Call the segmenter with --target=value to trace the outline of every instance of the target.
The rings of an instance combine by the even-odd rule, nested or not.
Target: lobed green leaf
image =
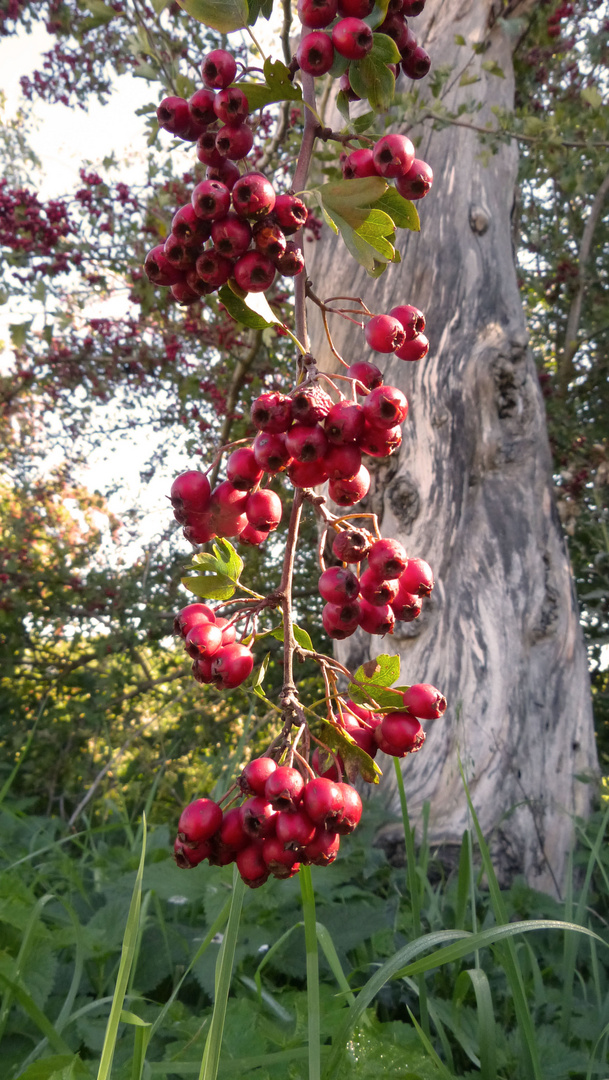
[[[229,33],[243,28],[248,25],[248,7],[247,0],[177,0],[185,12],[211,29],[215,29],[221,33]]]

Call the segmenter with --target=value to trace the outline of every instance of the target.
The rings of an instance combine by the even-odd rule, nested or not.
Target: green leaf
[[[366,270],[371,276],[376,277],[383,272],[386,263],[390,260],[382,256],[380,260],[376,257],[379,255],[378,249],[374,244],[370,244],[361,236],[338,214],[334,212],[335,223],[347,248],[351,254]]]
[[[259,668],[254,675],[252,685],[254,690],[262,686],[268,667],[270,657],[270,652],[264,658]]]
[[[227,284],[218,289],[218,296],[228,313],[236,322],[253,329],[264,329],[269,327],[279,320],[274,317],[272,322],[255,312],[246,301],[237,296]],[[256,295],[263,296],[263,294],[245,294],[252,297]]]
[[[310,636],[306,631],[293,623],[293,632],[295,640],[300,647],[309,651],[315,651]],[[283,642],[284,640],[284,631],[282,625],[271,631],[271,635],[277,640]]]
[[[460,46],[464,46],[468,43],[466,43],[466,39],[460,34],[456,34],[454,37],[454,43]]]
[[[361,60],[351,62],[349,69],[349,78],[352,89],[360,98],[368,100],[371,108],[378,112],[385,112],[392,103],[395,89],[395,79],[387,64],[399,62],[401,56],[393,39],[383,34],[374,34],[373,48],[369,54]]]
[[[248,7],[247,0],[178,0],[179,4],[189,15],[205,25],[222,33],[229,33],[244,28],[248,23]]]
[[[231,580],[225,575],[208,575],[197,577],[186,577],[181,579],[181,582],[188,590],[201,599],[224,600],[231,599],[235,592],[235,586]]]
[[[151,0],[152,6],[154,10],[157,14],[161,14],[163,10],[168,7],[172,0]]]
[[[336,181],[322,185],[318,190],[323,205],[332,217],[337,213],[355,229],[360,226],[369,214],[371,206],[376,203],[389,187],[387,183],[382,177],[365,177],[357,179]]]
[[[599,109],[603,103],[603,99],[596,87],[591,86],[589,87],[585,87],[581,92],[581,99],[595,109]]]
[[[273,0],[249,0],[249,10],[248,25],[252,27],[260,15],[267,20],[269,19],[272,13],[273,5]]]
[[[302,101],[302,92],[299,86],[294,84],[290,79],[289,69],[280,61],[267,58],[264,63],[263,69],[265,77],[265,83],[239,82],[239,87],[246,95],[250,111],[254,111],[270,104],[282,101]]]
[[[84,4],[86,8],[94,17],[97,25],[101,25],[110,21],[119,14],[109,5],[102,0],[84,0]]]
[[[377,117],[375,113],[371,111],[369,111],[358,117],[354,118],[351,125],[355,132],[362,133],[369,129],[376,121]]]
[[[390,186],[386,192],[374,204],[374,209],[380,209],[390,216],[396,227],[409,229],[413,231],[420,231],[420,219],[415,205],[401,196],[394,186]]]
[[[383,22],[387,15],[389,0],[376,0],[374,7],[370,15],[366,16],[363,21],[365,21],[373,30]]]
[[[354,682],[348,687],[348,692],[353,700],[361,704],[373,702],[384,710],[391,709],[402,710],[404,707],[402,694],[397,690],[388,688],[399,677],[400,667],[400,657],[384,654],[359,667],[354,676]]]
[[[476,75],[472,75],[464,72],[461,77],[459,81],[459,86],[465,86],[472,85],[480,81],[480,77]]]
[[[193,556],[192,563],[187,569],[208,569],[213,572],[227,577],[237,584],[241,575],[244,564],[243,560],[231,543],[226,538],[219,538],[213,546],[213,554],[205,553],[199,553]]]
[[[336,105],[339,112],[345,119],[349,120],[350,116],[349,107],[349,101],[345,92],[340,90],[336,98]]]
[[[348,733],[344,732],[335,725],[325,720],[310,721],[309,724],[312,733],[323,743],[341,756],[349,779],[354,779],[359,773],[366,782],[377,783],[382,774],[380,769],[367,753],[356,744]]]
[[[32,320],[19,324],[10,324],[9,328],[11,340],[14,348],[18,349],[23,347],[27,339],[27,335],[31,327]]]
[[[497,62],[493,60],[489,60],[487,61],[483,61],[481,65],[482,69],[495,76],[500,78],[505,79],[505,74],[503,70]]]
[[[77,1080],[91,1076],[78,1055],[66,1054],[52,1056],[32,1063],[20,1075],[19,1080],[65,1080]]]

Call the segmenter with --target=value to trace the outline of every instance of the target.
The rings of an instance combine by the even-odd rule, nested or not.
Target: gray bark
[[[572,815],[587,815],[595,788],[581,779],[598,773],[586,656],[567,551],[552,496],[551,462],[543,406],[517,285],[509,223],[519,160],[514,142],[483,162],[477,134],[455,126],[441,132],[421,131],[418,152],[434,168],[434,189],[419,205],[422,233],[401,233],[402,262],[374,282],[351,260],[340,241],[327,232],[317,244],[307,244],[307,270],[318,295],[360,294],[374,312],[385,312],[398,303],[413,303],[425,312],[431,347],[428,357],[416,365],[371,354],[357,328],[336,317],[331,321],[339,351],[350,361],[367,358],[383,366],[385,379],[405,391],[411,405],[400,453],[379,463],[366,459],[374,477],[366,508],[379,513],[383,535],[401,539],[409,553],[426,559],[435,571],[437,585],[420,618],[411,624],[398,623],[393,638],[374,639],[360,631],[337,646],[338,657],[352,669],[373,654],[400,651],[403,682],[430,682],[444,690],[450,705],[443,719],[427,725],[427,741],[422,752],[403,761],[407,796],[415,820],[429,799],[431,840],[442,845],[458,844],[469,819],[457,760],[460,755],[483,830],[490,837],[501,879],[523,872],[533,886],[552,892],[561,890],[572,833]],[[431,54],[433,64],[463,65],[466,50],[455,45],[455,33],[472,43],[487,35],[495,13],[489,0],[428,0],[425,15],[412,23],[418,38]],[[474,97],[485,105],[474,121],[482,126],[492,118],[491,105],[510,108],[513,102],[512,37],[505,23],[493,22],[489,50],[472,65],[481,82],[449,92],[449,107]],[[320,323],[311,310],[312,351],[325,371],[336,368]],[[392,763],[380,754],[384,788],[393,809],[398,807]],[[482,60],[496,60],[506,77],[489,76],[480,66]]]

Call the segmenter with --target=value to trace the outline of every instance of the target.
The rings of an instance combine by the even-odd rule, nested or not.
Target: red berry
[[[384,458],[390,456],[402,445],[402,431],[399,425],[389,428],[374,427],[372,424],[366,423],[363,434],[358,442],[362,452],[374,457]]]
[[[175,508],[184,508],[192,512],[201,513],[209,506],[211,491],[209,481],[206,475],[194,470],[179,475],[174,481],[171,488],[170,497],[172,504]]]
[[[273,434],[263,431],[256,436],[253,445],[253,450],[256,461],[261,468],[268,472],[275,473],[284,469],[291,459],[290,455],[286,447],[283,434]]]
[[[374,0],[338,0],[338,12],[341,17],[352,17],[360,19],[364,19],[372,12],[374,5]]]
[[[447,706],[446,698],[433,686],[429,684],[414,684],[403,694],[405,707],[415,716],[420,719],[430,720],[439,718],[444,712]]]
[[[421,597],[429,596],[434,586],[434,581],[433,572],[428,563],[421,559],[415,558],[410,558],[405,569],[400,576],[400,590]]]
[[[403,15],[409,17],[414,17],[421,13],[424,9],[426,0],[404,0],[402,10]]]
[[[163,99],[156,110],[159,125],[170,133],[183,138],[190,128],[192,120],[187,101],[181,97],[170,96]]]
[[[359,624],[361,628],[371,635],[375,635],[384,636],[388,633],[392,633],[395,623],[395,615],[392,609],[389,605],[381,605],[371,604],[363,598],[360,601],[360,615]]]
[[[286,249],[283,255],[274,259],[275,266],[282,276],[295,277],[303,271],[305,266],[305,262],[304,255],[300,247],[296,243],[288,241],[286,245]]]
[[[346,17],[335,25],[332,31],[332,43],[337,52],[341,55],[352,60],[358,60],[363,58],[371,51],[373,44],[373,36],[372,29],[362,20],[358,18]]]
[[[272,185],[262,173],[252,172],[243,175],[235,184],[232,190],[233,209],[242,217],[250,217],[257,219],[272,211],[275,203],[275,193]]]
[[[357,576],[350,571],[341,567],[330,567],[321,574],[318,583],[318,590],[323,599],[333,605],[341,605],[355,598],[359,595],[360,588]]]
[[[293,876],[299,869],[298,855],[293,851],[286,851],[281,842],[276,836],[265,838],[262,845],[262,852],[263,860],[274,877],[284,879]]]
[[[249,114],[249,106],[247,98],[242,89],[238,87],[230,87],[215,95],[213,103],[213,108],[215,115],[223,124],[235,127],[241,125]]]
[[[324,423],[324,428],[329,442],[338,445],[353,442],[357,442],[363,433],[365,422],[365,415],[362,406],[346,399],[333,405],[326,416]]]
[[[426,196],[431,189],[433,182],[433,171],[429,165],[420,159],[415,159],[411,167],[407,173],[397,178],[396,183],[396,188],[400,195],[407,199],[414,200],[418,200]]]
[[[305,463],[312,463],[323,459],[327,452],[328,444],[324,430],[318,425],[311,426],[300,423],[295,423],[286,434],[286,448],[295,461]]]
[[[236,629],[234,624],[229,623],[227,619],[223,618],[216,618],[216,624],[222,631],[222,644],[223,646],[231,644],[236,641]]]
[[[363,464],[354,478],[347,480],[329,480],[328,492],[329,498],[338,505],[344,507],[349,507],[354,505],[366,496],[370,486],[370,474]]]
[[[270,489],[261,489],[249,495],[245,509],[248,520],[255,529],[269,531],[273,531],[281,521],[282,513],[282,505],[280,497]]]
[[[197,215],[207,221],[214,221],[225,217],[229,210],[231,194],[226,185],[214,180],[204,180],[195,187],[192,194],[192,204]]]
[[[417,80],[426,76],[430,69],[431,65],[431,59],[428,54],[421,46],[417,46],[417,48],[403,59],[401,64],[404,74],[411,79]]]
[[[201,125],[206,125],[214,123],[216,118],[214,107],[215,93],[209,89],[200,89],[194,93],[188,102],[188,106],[191,118]]]
[[[212,661],[211,658],[194,659],[191,669],[193,678],[200,684],[209,684],[213,682],[213,676],[211,666]]]
[[[371,391],[364,401],[363,406],[367,421],[375,427],[390,428],[405,421],[408,411],[408,403],[406,397],[398,388],[390,386],[383,386]]]
[[[324,459],[319,459],[315,461],[302,462],[294,461],[287,467],[287,475],[294,486],[301,487],[313,487],[324,483],[327,479],[327,474]]]
[[[306,425],[312,425],[322,420],[327,416],[333,405],[331,397],[317,385],[310,385],[298,390],[292,395],[292,409],[294,420]]]
[[[373,153],[370,148],[356,150],[350,153],[343,164],[342,169],[344,179],[360,178],[379,175],[373,159]]]
[[[391,605],[393,611],[397,620],[404,622],[410,622],[419,617],[422,609],[422,598],[400,589],[397,596]]]
[[[374,543],[368,555],[368,564],[371,572],[378,580],[399,578],[404,572],[408,563],[408,557],[402,544],[393,539],[381,539]]]
[[[276,770],[277,766],[276,762],[270,757],[263,757],[252,759],[245,767],[238,781],[241,791],[245,794],[263,795],[264,793],[266,782],[272,773]]]
[[[390,310],[390,315],[396,318],[402,325],[406,334],[406,340],[411,340],[424,331],[426,323],[424,314],[417,308],[411,305],[399,305]]]
[[[332,863],[336,858],[340,845],[340,836],[335,832],[326,830],[324,826],[319,826],[312,841],[303,848],[300,854],[301,861],[307,864],[326,866]]]
[[[286,236],[291,235],[299,230],[306,223],[308,211],[305,204],[302,199],[295,195],[284,194],[276,196],[273,214],[275,219]]]
[[[199,843],[208,839],[215,834],[222,824],[223,815],[220,806],[211,799],[199,798],[185,808],[181,813],[178,824],[178,835],[182,842],[191,843]]]
[[[177,210],[173,218],[171,229],[173,234],[183,243],[190,244],[201,244],[207,240],[211,234],[211,226],[196,215],[193,205],[189,203]]]
[[[292,423],[292,402],[290,398],[279,393],[272,392],[260,395],[252,404],[250,414],[252,422],[258,430],[273,434],[287,432]]]
[[[144,270],[150,281],[157,285],[165,287],[175,285],[182,281],[183,277],[183,273],[174,265],[168,260],[164,250],[164,245],[161,244],[149,251],[144,262]]]
[[[396,757],[403,757],[410,753],[418,752],[426,738],[422,728],[418,720],[407,712],[397,712],[387,715],[381,724],[375,731],[374,735],[376,743],[383,752]]]
[[[279,766],[269,777],[266,783],[264,795],[276,810],[283,811],[295,809],[300,801],[305,784],[303,777],[298,770],[288,766]]]
[[[338,4],[338,0],[298,0],[297,10],[298,16],[302,24],[313,29],[318,29],[329,25],[336,17]]]
[[[324,628],[330,637],[336,640],[341,640],[352,635],[359,625],[360,613],[360,605],[357,600],[339,605],[327,603],[322,610],[322,621]]]
[[[200,299],[199,293],[195,291],[183,280],[171,286],[170,290],[173,298],[179,303],[184,304],[191,304]]]
[[[216,622],[215,614],[212,608],[202,603],[194,603],[186,606],[179,611],[174,619],[174,632],[185,638],[193,627],[199,623]]]
[[[333,541],[332,549],[334,556],[342,562],[351,563],[359,563],[365,558],[371,548],[372,540],[369,534],[361,530],[351,528],[343,530],[336,535]]]
[[[175,841],[174,846],[174,858],[178,867],[184,869],[193,868],[198,865],[206,858],[208,858],[212,851],[212,845],[208,842],[204,842],[197,844],[188,845],[183,843],[178,837]]]
[[[251,888],[257,888],[264,884],[268,879],[270,872],[262,856],[263,845],[254,843],[238,852],[235,861],[242,880]]]
[[[188,654],[195,660],[204,659],[211,659],[219,650],[222,646],[222,629],[215,623],[206,623],[200,622],[192,627],[185,640],[185,647]]]
[[[415,338],[406,341],[404,345],[396,352],[396,356],[400,359],[407,361],[417,361],[425,357],[429,350],[429,342],[425,335],[419,333]]]
[[[204,544],[215,538],[217,534],[216,529],[211,519],[210,515],[201,515],[198,519],[193,518],[191,522],[183,529],[183,534],[186,540],[195,545]]]
[[[339,755],[334,755],[320,747],[316,747],[311,757],[311,765],[314,771],[319,775],[325,778],[335,781],[340,781],[343,774],[343,764]]]
[[[216,146],[216,140],[217,134],[215,130],[205,130],[197,140],[197,156],[200,161],[211,167],[218,167],[224,159],[220,153]]]
[[[225,157],[220,164],[215,166],[209,166],[206,171],[206,178],[217,180],[224,183],[231,192],[236,182],[240,177],[240,172],[238,167],[232,162]]]
[[[322,825],[327,829],[332,830],[342,814],[344,809],[344,802],[342,790],[336,783],[324,778],[317,778],[309,781],[305,786],[302,798],[303,807],[309,818],[317,825]]]
[[[219,834],[219,840],[222,846],[234,851],[238,851],[251,844],[251,839],[243,829],[242,818],[239,807],[235,807],[225,812]]]
[[[386,178],[395,178],[408,172],[415,158],[414,146],[408,137],[394,133],[382,137],[375,145],[373,151],[374,162],[379,174]]]
[[[376,365],[363,361],[351,364],[346,373],[347,377],[358,380],[366,389],[371,390],[381,386],[383,383],[382,373]],[[363,392],[356,386],[357,391],[360,395]]]
[[[226,470],[228,479],[236,489],[248,491],[262,480],[263,472],[256,461],[253,449],[246,447],[242,447],[232,452],[228,459]]]
[[[398,596],[399,586],[397,579],[379,579],[371,569],[367,569],[361,576],[360,581],[360,589],[362,597],[372,605],[380,606],[389,604]]]
[[[276,265],[276,260],[280,258],[285,253],[287,244],[286,238],[278,225],[273,223],[268,223],[266,219],[262,219],[259,223],[254,226],[253,235],[254,242],[258,250],[269,256]]]
[[[314,31],[302,38],[297,48],[296,57],[302,71],[315,77],[322,76],[330,70],[334,61],[334,47],[330,36],[322,31]]]
[[[209,288],[214,289],[218,288],[227,282],[232,274],[235,263],[218,252],[212,249],[204,251],[198,258],[196,262],[196,271],[198,276]]]
[[[365,328],[366,341],[371,348],[382,353],[388,353],[395,352],[406,340],[404,329],[398,320],[388,315],[375,315],[368,323]]]
[[[353,831],[361,819],[363,809],[361,799],[357,791],[350,784],[340,783],[338,785],[343,797],[343,811],[335,826],[336,830],[339,835],[345,835]]]
[[[209,507],[214,527],[226,526],[245,513],[246,504],[248,497],[248,493],[235,488],[230,481],[226,480],[216,486],[211,496]]]
[[[252,148],[254,140],[252,129],[244,123],[238,126],[224,126],[216,133],[215,146],[221,157],[235,161],[239,161],[246,157]]]
[[[227,646],[223,646],[214,657],[212,663],[213,680],[215,685],[222,689],[232,689],[242,684],[249,676],[253,668],[254,657],[252,653],[246,646],[236,643]]]
[[[279,812],[276,819],[276,835],[285,850],[298,851],[313,839],[316,829],[315,825],[308,816],[302,806],[298,806],[295,810]]]
[[[251,546],[258,547],[267,540],[271,530],[262,530],[256,529],[248,522],[245,526],[239,533],[239,542]]]
[[[326,471],[329,479],[335,480],[355,478],[361,466],[361,450],[353,443],[344,445],[332,446],[327,452],[325,458]]]
[[[211,237],[215,250],[230,258],[236,258],[245,253],[249,247],[252,235],[251,227],[248,222],[231,211],[226,217],[214,222],[211,227]]]
[[[357,93],[352,89],[349,76],[349,72],[348,71],[339,78],[339,91],[343,93],[349,102],[354,101],[360,101],[361,99]],[[339,158],[342,169],[349,155],[343,152]],[[354,178],[352,177],[348,177],[344,174],[346,178]]]
[[[234,81],[237,70],[236,60],[231,53],[223,49],[211,51],[204,59],[201,68],[201,76],[206,86],[215,89],[223,89],[227,87]]]
[[[264,292],[269,288],[275,277],[275,268],[271,260],[265,255],[257,251],[249,251],[239,258],[234,267],[234,277],[240,288],[247,292]]]
[[[243,830],[251,837],[256,838],[270,835],[274,833],[277,813],[265,795],[251,797],[240,807]]]

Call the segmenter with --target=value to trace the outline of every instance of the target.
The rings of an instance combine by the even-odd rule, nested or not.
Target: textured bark
[[[434,167],[435,189],[420,205],[421,234],[401,234],[402,263],[374,282],[351,260],[332,234],[307,247],[308,271],[318,295],[361,294],[375,312],[385,312],[399,302],[414,303],[426,313],[431,349],[428,357],[417,365],[380,357],[386,380],[405,391],[411,406],[399,455],[373,466],[373,482],[367,508],[379,513],[383,535],[401,538],[409,552],[430,561],[438,582],[418,621],[398,624],[394,638],[375,640],[360,632],[338,645],[340,659],[352,668],[371,655],[398,650],[402,659],[402,682],[431,682],[445,691],[450,704],[443,720],[427,724],[428,740],[422,752],[404,761],[404,777],[414,817],[429,799],[431,840],[444,845],[458,844],[469,819],[457,760],[460,755],[480,821],[491,841],[502,880],[523,872],[532,885],[552,892],[561,888],[572,834],[571,814],[586,815],[594,788],[579,778],[597,773],[587,662],[565,542],[552,498],[551,464],[542,399],[528,342],[514,266],[510,222],[518,160],[514,143],[483,162],[477,134],[456,126],[441,132],[424,131],[418,152]],[[485,0],[429,0],[424,16],[413,25],[435,64],[463,65],[465,50],[454,43],[456,33],[471,43],[490,35],[490,49],[472,66],[481,82],[449,92],[450,107],[473,97],[485,104],[473,121],[482,127],[492,116],[490,106],[511,107],[514,92],[509,27],[493,19],[502,7]],[[333,318],[337,346],[346,359],[378,359],[352,324]],[[312,350],[325,371],[335,368],[319,320],[311,313]],[[383,787],[397,809],[394,772],[385,758]],[[480,61],[496,60],[507,77],[487,76]],[[518,14],[527,5],[510,5]]]

